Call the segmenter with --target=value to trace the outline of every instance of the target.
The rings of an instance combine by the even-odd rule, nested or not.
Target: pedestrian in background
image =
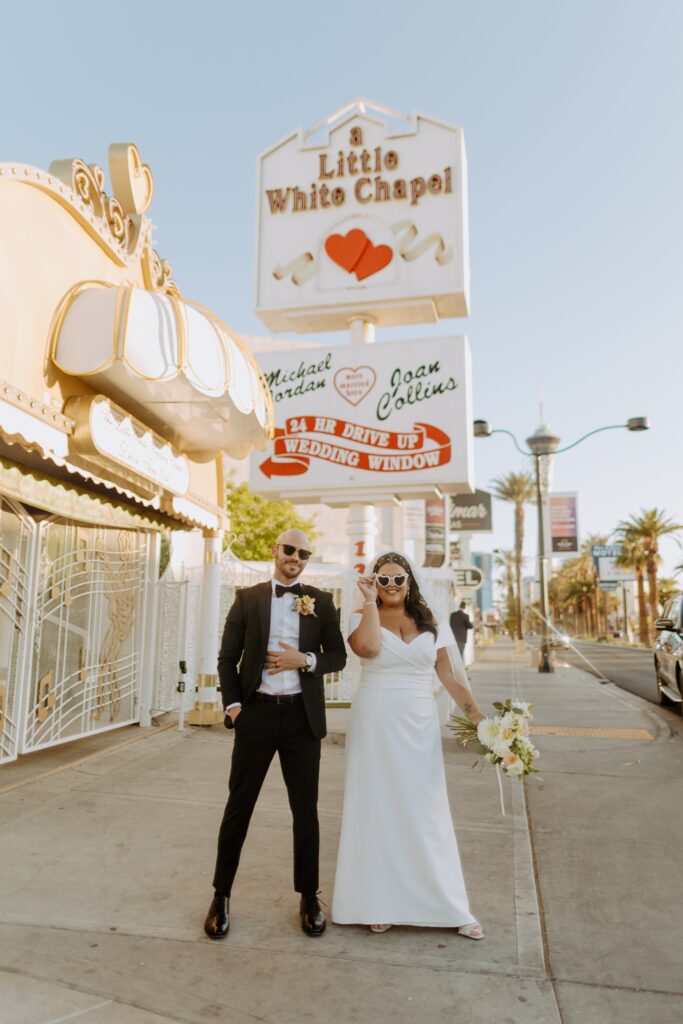
[[[466,611],[466,601],[461,601],[459,609],[451,613],[449,623],[464,663],[465,658],[464,654],[467,638],[468,631],[474,627]]]

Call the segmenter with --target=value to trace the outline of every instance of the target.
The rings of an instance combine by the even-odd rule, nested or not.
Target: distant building
[[[493,585],[493,556],[491,553],[477,552],[473,552],[471,556],[472,564],[479,569],[480,569],[484,577],[484,581],[481,587],[475,592],[476,598],[476,605],[483,619],[485,618],[484,612],[493,609],[494,602]]]

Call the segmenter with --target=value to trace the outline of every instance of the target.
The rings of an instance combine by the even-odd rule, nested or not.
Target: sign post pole
[[[541,644],[540,651],[539,672],[548,673],[555,671],[551,660],[549,650],[548,613],[549,608],[547,574],[543,504],[540,477],[540,454],[534,451],[535,476],[538,516],[538,546],[540,599],[542,616],[541,629]]]
[[[369,570],[374,556],[376,535],[376,518],[374,506],[370,505],[351,504],[349,508],[348,531],[350,546],[350,566],[361,575],[365,575]]]
[[[623,616],[624,622],[624,635],[629,645],[632,641],[628,620],[627,598],[626,585],[625,579],[622,583]]]
[[[348,529],[350,545],[350,557],[349,564],[361,575],[365,575],[371,567],[371,562],[374,557],[377,528],[375,507],[371,505],[350,504],[349,509]],[[372,319],[361,315],[350,317],[350,344],[375,344],[375,324]]]

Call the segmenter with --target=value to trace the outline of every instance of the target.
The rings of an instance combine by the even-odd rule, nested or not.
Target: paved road
[[[657,689],[654,675],[653,654],[650,650],[624,648],[603,643],[580,642],[575,645],[580,653],[594,665],[597,670],[597,674],[601,673],[609,680],[647,700],[658,703]],[[589,670],[584,660],[570,649],[557,651],[558,660],[563,660],[577,667]]]

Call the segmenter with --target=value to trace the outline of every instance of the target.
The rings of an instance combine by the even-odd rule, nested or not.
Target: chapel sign
[[[351,498],[368,502],[435,496],[435,485],[441,493],[472,491],[470,355],[464,336],[358,346],[336,345],[320,349],[300,349],[261,353],[259,357],[274,402],[275,438],[263,454],[252,454],[249,489],[266,497],[286,497],[296,501],[348,505]]]
[[[261,155],[259,160],[257,241],[256,312],[270,330],[306,332],[347,329],[351,316],[365,315],[381,326],[429,322],[468,314],[469,292],[466,161],[462,129],[422,115],[406,119],[398,131],[391,126],[396,114],[359,100],[331,117],[320,128],[293,133]]]

